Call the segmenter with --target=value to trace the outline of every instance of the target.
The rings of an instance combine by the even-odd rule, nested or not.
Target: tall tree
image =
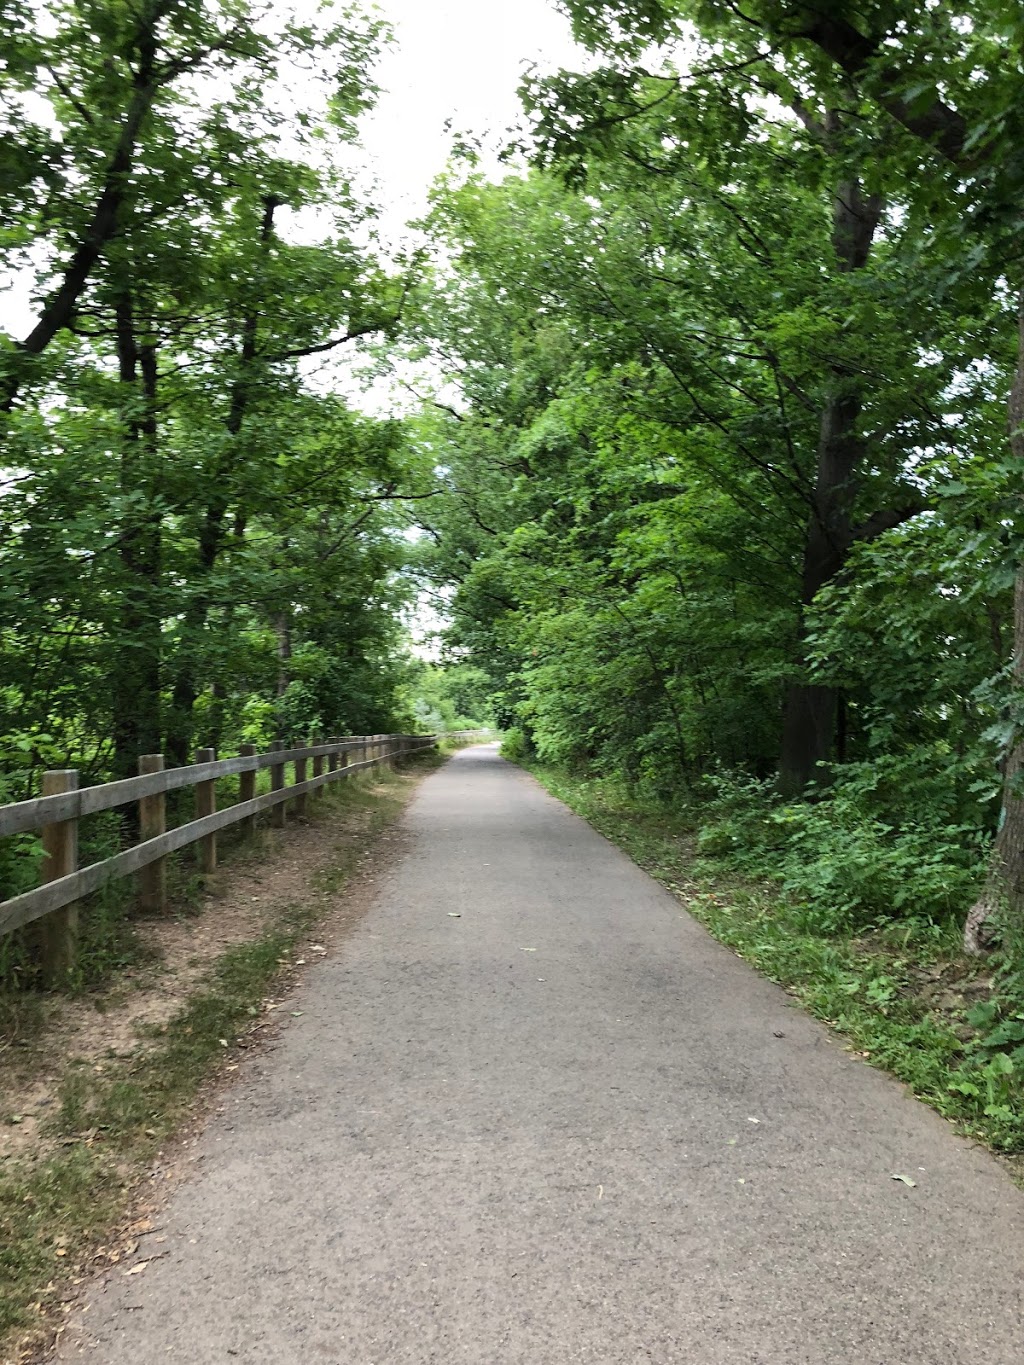
[[[1024,184],[1024,156],[1021,151],[1024,128],[1024,30],[1018,5],[963,3],[953,8],[916,3],[819,6],[799,0],[757,0],[742,11],[716,0],[692,6],[684,0],[600,0],[597,4],[566,2],[580,36],[603,50],[624,49],[635,57],[649,44],[680,39],[691,20],[730,49],[740,31],[746,44],[759,43],[746,63],[773,93],[781,82],[798,96],[842,90],[881,110],[906,137],[895,140],[893,158],[919,187],[918,198],[946,233],[946,268],[953,279],[987,266],[990,279],[1006,273],[1024,308],[1020,206]],[[1003,807],[987,890],[967,918],[965,947],[978,952],[980,928],[1004,899],[1018,917],[1024,910],[1024,798],[1019,777],[1024,764],[1024,739],[1016,730],[1005,753]],[[1015,462],[1024,457],[1024,332],[1021,328],[1016,371],[1007,404],[1010,450]],[[1024,581],[1018,581],[1012,670],[1017,690],[1024,681]],[[952,168],[956,175],[942,174],[939,161]],[[945,188],[945,202],[936,191],[936,182]]]

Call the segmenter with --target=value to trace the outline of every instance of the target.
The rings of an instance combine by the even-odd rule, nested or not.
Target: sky
[[[395,29],[395,43],[385,56],[376,74],[383,91],[375,111],[363,121],[362,138],[370,169],[378,181],[384,236],[396,244],[404,234],[404,224],[425,211],[429,187],[448,159],[453,132],[473,134],[495,149],[503,144],[505,132],[522,114],[516,90],[526,64],[535,61],[542,70],[580,67],[584,57],[573,45],[568,20],[556,10],[552,0],[378,0],[378,6]],[[439,657],[435,632],[445,624],[444,615],[424,595],[407,620],[416,653],[428,658]],[[369,411],[392,409],[396,394],[380,391],[351,396]],[[497,173],[499,165],[484,158],[484,169]]]
[[[580,66],[583,56],[573,45],[568,20],[556,10],[554,0],[378,0],[378,7],[395,29],[395,47],[384,57],[377,76],[383,91],[376,111],[364,121],[363,141],[383,192],[385,230],[389,233],[424,209],[429,184],[444,167],[452,139],[443,129],[449,119],[455,131],[482,135],[497,147],[503,132],[521,113],[516,91],[525,64],[535,60],[544,70]]]

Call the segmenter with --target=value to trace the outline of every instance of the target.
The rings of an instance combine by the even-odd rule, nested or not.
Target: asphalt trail
[[[164,1361],[299,1365],[322,1359],[344,1365],[531,1365],[659,1363],[800,1365],[1019,1365],[1023,1358],[1024,1199],[997,1164],[887,1078],[848,1056],[829,1034],[690,921],[670,895],[490,747],[467,750],[425,781],[407,816],[410,851],[382,880],[375,907],[303,985],[279,1047],[249,1066],[202,1140],[203,1161],[171,1197],[158,1258],[133,1277],[118,1271],[93,1290],[59,1357],[123,1365]]]

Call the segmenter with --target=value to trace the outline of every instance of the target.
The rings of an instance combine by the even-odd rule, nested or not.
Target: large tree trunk
[[[977,955],[984,949],[985,926],[999,907],[1004,905],[1018,917],[1024,914],[1024,793],[1020,790],[1024,768],[1024,736],[1017,730],[1005,757],[1003,796],[1000,827],[997,835],[984,891],[968,914],[964,932],[964,950]],[[1022,287],[1018,299],[1018,351],[1016,372],[1008,404],[1008,415],[1011,451],[1018,464],[1024,468],[1024,291]],[[1024,566],[1018,566],[1014,591],[1014,622],[1012,676],[1018,696],[1024,694]]]
[[[802,576],[801,637],[803,633],[803,614],[820,590],[842,571],[855,537],[851,519],[859,469],[865,451],[857,429],[862,397],[849,377],[836,367],[821,418],[812,508],[806,532]],[[778,786],[788,796],[805,788],[816,777],[819,765],[833,757],[839,696],[835,689],[801,681],[791,685],[786,698]],[[883,205],[879,195],[865,196],[859,183],[852,179],[838,185],[833,206],[833,244],[840,273],[848,273],[865,267]]]

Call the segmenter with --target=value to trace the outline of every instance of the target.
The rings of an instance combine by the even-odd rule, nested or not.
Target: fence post
[[[44,985],[48,987],[55,986],[65,979],[75,964],[79,922],[79,904],[74,903],[41,918],[33,927],[33,939]],[[78,823],[76,818],[44,825],[41,832],[44,855],[42,878],[44,884],[78,871]],[[78,772],[74,770],[50,770],[42,775],[41,795],[45,797],[78,790]]]
[[[216,813],[216,786],[215,779],[195,783],[195,817],[198,819]],[[198,842],[198,864],[201,874],[212,874],[217,868],[217,841],[216,832],[201,838]],[[211,748],[203,748],[196,751],[196,764],[214,763],[217,753]]]
[[[285,764],[273,764],[271,768],[271,791],[279,791],[285,788]],[[275,827],[282,828],[286,825],[286,803],[282,800],[272,808],[272,823]],[[270,747],[272,752],[279,752],[285,748],[283,741],[274,741]]]
[[[315,778],[322,775],[324,764],[324,759],[323,755],[313,756],[312,765],[312,776]],[[313,739],[313,745],[322,745],[324,741],[322,737],[318,736]],[[314,794],[323,795],[323,788],[318,788]]]
[[[239,778],[239,802],[243,803],[254,799],[256,792],[256,783],[257,773],[254,769],[250,771],[243,771]],[[239,822],[244,837],[251,837],[255,834],[256,820],[254,815],[249,815]],[[258,753],[256,744],[240,744],[240,756],[247,757],[255,757]]]
[[[166,858],[160,858],[140,870],[138,886],[140,908],[147,913],[165,913],[167,906],[166,883]],[[140,843],[166,833],[166,795],[163,791],[139,799],[139,825]],[[164,772],[165,763],[163,754],[150,754],[139,757],[139,775]]]
[[[304,818],[307,813],[307,800],[306,793],[298,793],[294,799],[294,813],[297,818]],[[295,781],[297,786],[306,781],[307,769],[307,759],[295,759]]]
[[[339,765],[339,753],[335,749],[328,757],[328,771],[332,773],[337,772]],[[337,745],[339,741],[339,737],[335,736],[328,741],[333,745]]]

